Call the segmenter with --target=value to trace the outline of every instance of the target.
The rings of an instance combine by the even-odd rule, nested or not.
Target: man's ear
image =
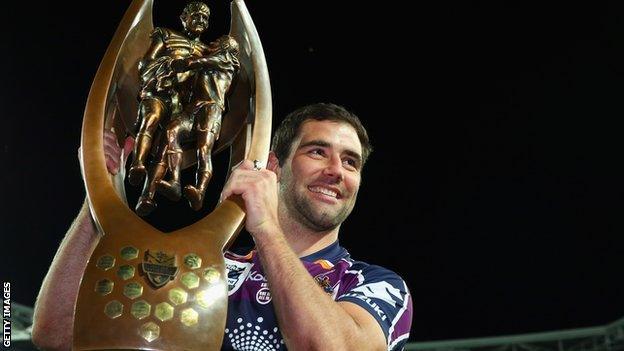
[[[281,173],[281,169],[279,165],[279,161],[277,157],[273,151],[270,151],[267,164],[267,169],[273,171],[277,176],[278,181],[279,181]]]

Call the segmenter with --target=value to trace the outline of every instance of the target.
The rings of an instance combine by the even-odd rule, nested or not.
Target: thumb
[[[124,161],[125,161],[133,149],[135,142],[134,138],[132,136],[128,136],[125,140],[123,148]]]

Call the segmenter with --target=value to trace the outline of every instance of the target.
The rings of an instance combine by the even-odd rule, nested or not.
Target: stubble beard
[[[343,205],[335,214],[325,210],[321,210],[315,207],[311,199],[307,198],[305,193],[298,192],[293,181],[289,180],[280,184],[281,197],[285,204],[288,211],[288,215],[309,229],[316,232],[326,232],[334,229],[343,223],[351,212],[353,208],[355,200],[355,195],[352,203]]]

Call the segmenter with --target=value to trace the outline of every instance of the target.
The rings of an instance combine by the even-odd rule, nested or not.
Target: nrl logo
[[[141,265],[142,269],[147,275],[149,281],[157,288],[164,286],[168,281],[173,280],[177,273],[179,268],[175,266],[175,255],[168,255],[161,251],[156,252],[149,250],[145,254],[144,260]]]

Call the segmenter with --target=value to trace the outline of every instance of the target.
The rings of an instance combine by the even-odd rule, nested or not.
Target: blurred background
[[[414,301],[414,318],[410,341],[416,342],[518,334],[606,325],[624,316],[624,251],[622,138],[624,81],[624,3],[535,4],[490,2],[426,3],[333,1],[262,2],[251,0],[246,2],[262,40],[271,77],[275,126],[292,109],[312,102],[340,103],[360,116],[367,127],[375,149],[364,171],[358,205],[341,230],[341,242],[355,258],[390,268],[406,279]],[[84,191],[77,160],[83,110],[93,76],[129,0],[72,5],[68,2],[7,2],[0,16],[4,32],[0,61],[4,76],[0,99],[3,126],[0,141],[0,214],[1,280],[11,282],[12,302],[32,307],[40,285],[60,241],[82,204]],[[155,24],[181,30],[178,16],[186,2],[161,0],[155,3]],[[203,38],[207,42],[228,31],[229,2],[206,1],[212,10],[211,27]],[[173,208],[189,223],[201,217],[184,205],[161,200],[159,209]],[[210,185],[217,192],[223,182],[223,174]]]

